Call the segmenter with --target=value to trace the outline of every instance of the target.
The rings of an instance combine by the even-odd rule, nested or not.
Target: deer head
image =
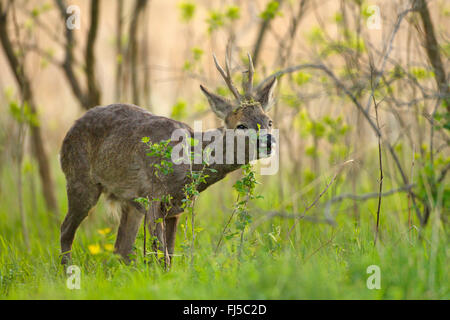
[[[233,101],[209,91],[204,86],[200,85],[201,89],[206,96],[212,110],[218,117],[224,121],[225,129],[233,129],[238,131],[252,129],[256,131],[263,129],[267,134],[265,139],[268,143],[269,150],[275,141],[271,133],[273,122],[267,113],[273,104],[274,100],[273,93],[277,83],[276,76],[260,84],[261,85],[254,89],[253,84],[254,67],[250,54],[248,54],[248,70],[246,70],[243,79],[243,94],[241,94],[233,83],[230,70],[229,54],[227,54],[225,64],[225,71],[219,64],[215,55],[213,57],[216,67],[235,98]]]
[[[259,125],[261,129],[265,129],[270,130],[273,122],[267,114],[271,107],[274,101],[273,94],[277,81],[275,77],[266,82],[255,90],[253,88],[253,82],[254,68],[250,54],[248,54],[249,68],[243,73],[247,73],[246,81],[243,81],[244,94],[242,96],[233,83],[231,78],[229,57],[226,58],[226,72],[219,64],[215,55],[213,55],[214,61],[217,68],[236,100],[233,101],[213,93],[206,89],[204,86],[200,85],[201,89],[206,96],[212,110],[219,118],[223,120],[227,129],[236,129],[240,130],[249,129],[253,129],[257,130]]]

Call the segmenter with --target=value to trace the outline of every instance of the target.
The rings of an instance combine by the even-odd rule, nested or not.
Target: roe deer
[[[148,219],[150,232],[159,239],[159,245],[169,257],[173,254],[177,224],[182,211],[183,188],[190,181],[189,174],[190,166],[186,164],[175,164],[171,173],[156,180],[151,165],[157,160],[147,155],[146,145],[141,141],[143,137],[148,137],[156,143],[170,138],[173,131],[177,129],[183,129],[193,135],[193,131],[187,124],[171,119],[153,114],[137,106],[128,104],[114,104],[107,106],[98,106],[87,111],[69,130],[63,142],[60,154],[61,166],[67,180],[68,212],[61,226],[61,240],[62,263],[67,264],[71,257],[71,249],[76,230],[97,202],[102,193],[120,212],[121,216],[114,250],[128,262],[143,217],[147,213],[144,206],[133,200],[139,197],[161,198],[163,190],[173,197],[170,204],[170,209],[166,210],[163,203],[152,202],[153,218]],[[252,84],[254,71],[252,60],[249,54],[249,65],[243,85],[245,94],[241,95],[232,82],[229,59],[227,55],[225,71],[219,64],[213,54],[216,67],[236,99],[231,101],[209,91],[205,87],[199,86],[206,96],[213,112],[224,121],[225,126],[213,130],[224,141],[226,128],[241,132],[247,129],[266,129],[268,143],[264,146],[270,154],[275,143],[271,133],[272,121],[266,113],[273,103],[273,92],[277,81],[275,77],[268,78],[254,89]],[[199,185],[198,191],[202,191],[242,165],[234,163],[208,165],[212,173],[206,178],[206,182]],[[163,218],[164,223],[155,223],[155,219]],[[245,163],[253,160],[246,156]],[[207,148],[202,142],[201,148]]]

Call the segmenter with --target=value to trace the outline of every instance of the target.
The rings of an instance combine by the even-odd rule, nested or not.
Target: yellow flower
[[[105,229],[101,229],[97,230],[99,234],[104,235],[108,234],[111,230],[111,228],[103,228]]]
[[[111,244],[105,244],[104,246],[105,250],[112,252],[114,250],[114,246]]]
[[[99,253],[100,253],[101,249],[100,245],[96,244],[92,244],[94,245],[88,245],[88,248],[91,253],[91,254],[95,255]]]

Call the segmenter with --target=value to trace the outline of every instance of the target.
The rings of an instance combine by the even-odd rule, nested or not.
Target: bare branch
[[[382,137],[378,136],[378,144],[379,166],[380,176],[379,183],[379,187],[378,200],[377,211],[376,230],[374,242],[374,245],[376,245],[378,237],[379,231],[380,216],[381,204],[382,195],[383,177],[382,153],[381,144],[381,138]],[[378,104],[375,98],[374,91],[375,90],[373,86],[372,78],[373,72],[371,72],[371,83],[372,91],[371,96],[373,100],[375,111],[377,127],[379,131],[380,129],[378,110]],[[371,67],[372,69],[372,65],[371,63]]]
[[[90,24],[86,46],[85,59],[86,66],[85,73],[87,81],[87,90],[83,90],[73,68],[74,58],[73,50],[75,46],[75,42],[73,30],[65,28],[66,43],[65,44],[65,58],[62,67],[71,87],[73,93],[83,108],[88,109],[100,104],[100,91],[97,85],[95,73],[95,65],[94,46],[97,34],[99,15],[99,0],[92,0],[90,10],[91,8]],[[67,6],[63,0],[55,0],[56,4],[59,9],[62,20],[65,22],[67,13],[66,12]]]
[[[306,207],[302,215],[297,217],[294,223],[290,229],[287,234],[287,238],[289,238],[293,230],[299,221],[300,219],[304,218],[307,212],[308,211],[313,207],[314,207],[321,197],[325,194],[328,189],[334,182],[347,164],[352,163],[353,163],[353,159],[352,159],[343,163],[335,174],[333,178],[326,186],[322,191],[310,205]]]
[[[365,110],[368,111],[370,108],[372,98],[382,76],[383,75],[385,66],[388,58],[392,50],[392,45],[396,35],[400,27],[402,21],[406,15],[410,12],[415,10],[414,7],[402,11],[397,17],[397,20],[395,26],[394,24],[393,30],[391,33],[389,41],[386,48],[386,52],[382,60],[380,71],[379,71],[374,83],[371,85],[372,87],[371,93],[368,99]]]
[[[359,195],[355,194],[345,193],[335,197],[328,201],[326,204],[328,206],[334,203],[339,202],[343,200],[348,199],[359,201],[365,201],[371,199],[376,198],[379,196],[379,192],[371,192],[373,193],[368,193]],[[385,192],[381,194],[381,197],[385,197],[401,192],[407,192],[412,189],[415,185],[411,184],[411,185],[402,186],[402,187],[395,189],[390,190]]]
[[[288,219],[296,219],[303,214],[298,212],[296,213],[291,213],[284,211],[277,211],[273,210],[275,211],[261,211],[261,214],[264,214],[264,221],[268,220],[274,217],[276,217]],[[333,225],[335,225],[335,221],[333,219],[327,218],[322,219],[314,216],[306,216],[301,219],[314,223],[323,223]],[[254,230],[256,226],[253,226]]]

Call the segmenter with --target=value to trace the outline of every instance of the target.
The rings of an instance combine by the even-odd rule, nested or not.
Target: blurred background
[[[259,190],[264,197],[263,203],[253,209],[257,221],[280,221],[285,228],[290,227],[309,205],[314,204],[302,221],[315,225],[324,224],[334,228],[342,221],[357,227],[364,218],[371,234],[377,228],[377,203],[380,193],[383,199],[381,224],[398,225],[401,232],[424,228],[435,218],[438,225],[447,225],[450,205],[449,170],[450,118],[449,114],[450,2],[443,0],[390,1],[386,0],[257,0],[253,1],[231,0],[138,0],[90,1],[0,0],[0,70],[0,232],[5,239],[15,239],[29,248],[34,233],[44,237],[52,229],[50,239],[57,238],[58,226],[66,211],[65,181],[58,162],[58,152],[65,134],[77,118],[91,107],[119,102],[136,104],[153,112],[192,124],[194,120],[204,120],[205,129],[220,126],[199,89],[200,83],[225,96],[231,96],[213,63],[212,53],[224,64],[227,43],[232,45],[232,67],[235,83],[240,83],[247,64],[247,51],[252,55],[256,71],[255,84],[276,72],[279,82],[275,95],[277,100],[270,113],[280,133],[280,169],[275,176],[261,176]],[[225,222],[234,198],[232,188],[240,172],[212,187],[199,204],[199,215],[207,216],[216,204]],[[113,225],[104,215],[97,215],[97,224]]]

